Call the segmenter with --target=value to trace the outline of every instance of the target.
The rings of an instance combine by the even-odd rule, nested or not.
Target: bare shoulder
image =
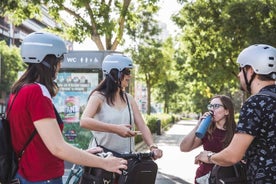
[[[97,91],[96,91],[92,93],[90,97],[91,98],[94,100],[98,101],[102,101],[100,102],[104,101],[105,97],[104,96],[101,92]]]
[[[131,101],[134,99],[132,95],[128,93],[125,93],[128,99]]]

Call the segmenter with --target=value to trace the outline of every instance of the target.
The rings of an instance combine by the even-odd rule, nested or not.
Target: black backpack
[[[145,156],[146,157],[141,156],[143,157],[132,158],[128,159],[128,166],[127,170],[124,170],[122,174],[119,178],[118,184],[154,184],[156,179],[158,167],[156,163],[149,157]]]
[[[16,173],[17,169],[17,159],[12,147],[10,131],[9,123],[4,116],[1,117],[0,128],[0,174],[0,183],[5,184],[9,183]]]
[[[18,161],[21,157],[25,149],[32,139],[36,133],[36,130],[33,131],[31,135],[27,141],[24,145],[22,150],[20,151],[18,155],[13,150],[11,137],[9,121],[7,119],[9,112],[18,93],[17,93],[14,98],[6,114],[1,114],[0,125],[0,183],[3,184],[9,184],[14,177],[17,171],[18,167]]]
[[[247,183],[246,172],[245,164],[241,162],[239,162],[233,165],[234,166],[225,167],[217,165],[214,166],[211,172],[209,179],[209,184],[245,184]]]

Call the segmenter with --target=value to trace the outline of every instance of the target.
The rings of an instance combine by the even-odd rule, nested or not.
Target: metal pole
[[[2,56],[0,52],[0,84],[2,83],[2,57],[1,56]]]

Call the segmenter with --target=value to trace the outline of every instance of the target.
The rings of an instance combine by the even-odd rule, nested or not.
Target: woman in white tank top
[[[154,152],[154,159],[162,158],[162,151],[154,144],[151,133],[143,118],[133,97],[124,90],[128,86],[130,79],[130,69],[133,67],[131,59],[121,54],[107,55],[102,64],[102,69],[105,77],[95,89],[90,94],[87,105],[82,115],[80,122],[81,127],[91,130],[93,135],[90,145],[92,147],[99,145],[106,147],[106,148],[119,153],[134,152],[134,136],[141,133],[144,141],[148,145],[150,150]],[[139,131],[134,131],[136,126]]]

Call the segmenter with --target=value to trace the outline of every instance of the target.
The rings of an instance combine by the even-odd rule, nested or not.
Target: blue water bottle
[[[213,111],[210,111],[210,113],[207,117],[202,120],[197,130],[196,131],[195,136],[201,139],[204,137],[204,136],[212,121]]]

